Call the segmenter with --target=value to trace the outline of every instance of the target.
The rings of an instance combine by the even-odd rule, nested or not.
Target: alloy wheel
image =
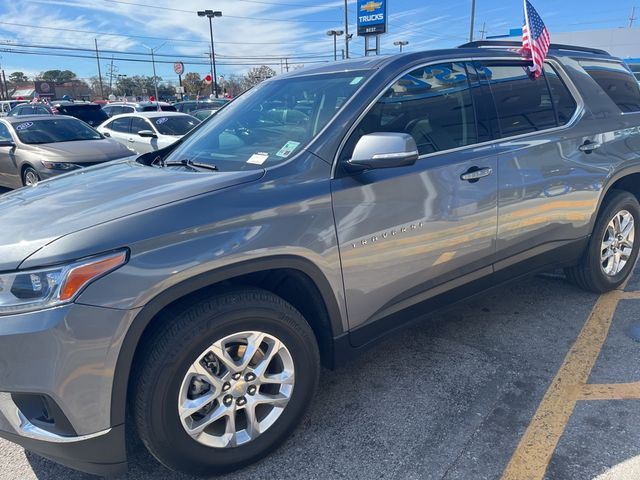
[[[634,218],[630,212],[626,210],[621,210],[611,219],[605,231],[601,244],[601,266],[604,273],[609,276],[616,276],[622,271],[628,262],[633,250],[635,235],[635,223]]]

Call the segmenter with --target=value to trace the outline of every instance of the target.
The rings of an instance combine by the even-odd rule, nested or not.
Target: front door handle
[[[468,171],[460,176],[461,180],[466,181],[472,183],[476,183],[482,178],[492,175],[494,169],[487,167],[483,168],[475,167],[471,167]]]
[[[584,143],[584,144],[579,147],[579,150],[587,154],[589,154],[598,149],[602,147],[602,144],[597,142],[592,142],[588,140]]]

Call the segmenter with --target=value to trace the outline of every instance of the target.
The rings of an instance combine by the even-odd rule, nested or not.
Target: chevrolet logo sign
[[[378,9],[382,6],[381,2],[370,1],[367,3],[362,5],[360,9],[362,11],[371,13]]]

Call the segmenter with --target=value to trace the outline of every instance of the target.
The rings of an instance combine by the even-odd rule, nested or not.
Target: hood
[[[76,163],[96,163],[109,161],[131,156],[132,152],[122,144],[110,139],[102,139],[100,140],[88,140],[69,142],[62,142],[50,144],[36,145],[32,146],[34,153],[40,153],[46,161],[52,159],[56,156],[55,160]]]
[[[265,174],[263,169],[235,172],[193,172],[144,166],[131,158],[80,170],[42,182],[33,187],[25,187],[0,197],[0,271],[14,270],[26,258],[49,243],[68,234],[129,215],[201,194],[244,183],[257,180]]]

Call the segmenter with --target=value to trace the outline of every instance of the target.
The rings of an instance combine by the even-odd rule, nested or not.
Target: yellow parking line
[[[580,334],[566,356],[564,361],[539,406],[502,476],[502,480],[535,480],[543,478],[549,462],[577,402],[576,387],[586,383],[606,339],[616,307],[620,299],[625,297],[625,291],[617,290],[600,296]]]
[[[632,292],[623,292],[621,296],[621,299],[640,299],[640,292],[634,292],[636,291]]]
[[[574,390],[575,400],[621,400],[636,399],[640,400],[640,383],[626,383],[622,384],[594,384],[580,385]]]

